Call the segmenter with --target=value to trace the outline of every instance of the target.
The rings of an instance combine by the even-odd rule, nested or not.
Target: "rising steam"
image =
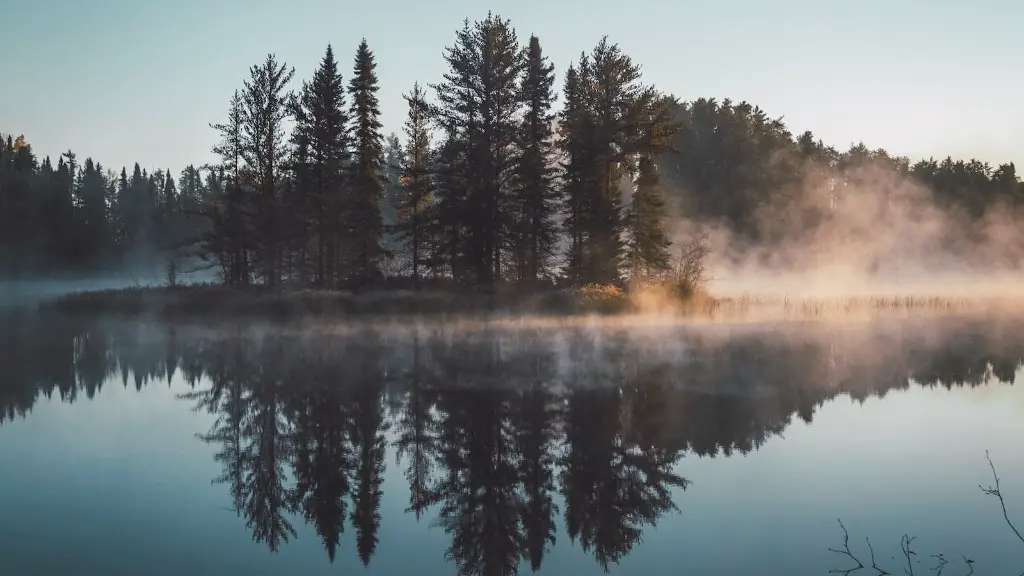
[[[1024,293],[1020,270],[1024,259],[1024,228],[1019,208],[1003,204],[991,206],[980,218],[972,218],[960,210],[938,204],[931,190],[891,168],[871,164],[846,174],[844,179],[822,176],[825,170],[809,170],[800,189],[777,194],[771,202],[758,208],[756,227],[763,239],[749,240],[714,222],[688,220],[677,204],[669,204],[670,213],[675,212],[672,236],[677,247],[701,232],[707,235],[713,251],[709,257],[710,291],[717,296],[749,294],[815,298],[862,295],[926,295],[967,297],[1015,297]]]

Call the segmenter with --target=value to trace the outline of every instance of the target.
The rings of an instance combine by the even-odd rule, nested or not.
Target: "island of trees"
[[[783,233],[762,216],[769,208],[801,205],[814,219],[830,218],[827,202],[807,203],[808,182],[826,182],[829,195],[864,178],[868,169],[879,168],[931,190],[937,205],[970,221],[1024,202],[1024,188],[1011,162],[994,167],[977,160],[911,160],[857,144],[842,153],[808,132],[794,136],[783,122],[750,103],[705,98],[686,103],[644,82],[639,65],[607,38],[563,70],[560,83],[538,37],[522,38],[509,21],[492,14],[477,22],[465,21],[443,53],[448,71],[433,83],[409,82],[403,135],[384,135],[378,105],[377,61],[366,40],[359,44],[347,79],[330,45],[312,78],[297,86],[291,68],[271,54],[252,68],[215,128],[217,164],[185,167],[176,178],[169,169],[122,168],[115,170],[70,151],[39,161],[26,137],[0,136],[0,278],[12,279],[158,268],[171,280],[200,269],[215,270],[222,284],[357,290],[389,286],[521,287],[527,289],[677,278],[687,258],[708,253],[699,237],[678,234],[669,225],[669,215],[723,225],[743,240],[770,245]]]

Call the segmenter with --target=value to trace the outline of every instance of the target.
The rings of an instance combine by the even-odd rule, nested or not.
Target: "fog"
[[[687,219],[680,202],[672,202],[673,197],[686,197],[687,190],[669,191],[670,232],[676,246],[704,233],[711,246],[709,291],[715,296],[762,295],[798,297],[826,297],[872,295],[916,295],[968,297],[1015,297],[1022,294],[1021,266],[1024,261],[1024,227],[1019,209],[1005,205],[993,205],[978,218],[939,204],[930,190],[893,169],[874,164],[838,175],[829,167],[810,167],[800,190],[778,193],[755,211],[759,240],[741,237],[722,224]]]
[[[43,301],[78,292],[160,286],[166,284],[166,279],[161,272],[154,268],[146,273],[118,273],[100,276],[93,275],[76,278],[9,280],[0,280],[0,308],[32,306]],[[217,278],[215,269],[202,271],[178,273],[178,282],[182,284],[193,284],[215,282]]]

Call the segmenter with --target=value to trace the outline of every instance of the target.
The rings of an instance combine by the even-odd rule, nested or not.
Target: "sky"
[[[795,135],[807,130],[842,149],[857,141],[911,157],[975,157],[988,162],[1024,161],[1024,45],[1019,40],[1024,4],[1005,0],[717,0],[491,0],[288,0],[0,0],[0,39],[6,47],[0,61],[0,132],[23,134],[40,157],[72,149],[80,159],[89,156],[109,167],[180,168],[211,161],[216,135],[208,124],[224,120],[231,93],[240,87],[250,68],[271,52],[296,70],[294,89],[311,76],[330,42],[347,80],[357,45],[365,36],[377,59],[384,131],[400,131],[406,108],[402,96],[415,82],[438,82],[446,69],[442,55],[464,19],[482,20],[489,10],[512,21],[522,42],[536,34],[560,77],[566,67],[606,35],[642,66],[644,81],[685,100],[710,97],[749,101],[784,121]]]

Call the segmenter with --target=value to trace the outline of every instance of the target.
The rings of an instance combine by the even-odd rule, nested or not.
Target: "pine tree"
[[[566,104],[561,113],[558,126],[560,144],[564,158],[563,165],[563,195],[568,206],[563,226],[568,235],[567,276],[570,282],[577,284],[590,280],[587,270],[591,224],[591,207],[593,200],[593,189],[597,187],[594,168],[596,156],[594,150],[595,121],[583,98],[583,80],[576,66],[570,66],[566,73],[563,90]]]
[[[212,222],[203,242],[204,254],[217,257],[221,264],[227,284],[248,284],[251,276],[249,263],[252,243],[250,230],[252,217],[251,194],[243,184],[244,161],[243,156],[245,111],[241,93],[237,90],[231,99],[226,123],[210,125],[222,136],[220,142],[212,148],[222,161],[217,168],[217,180],[223,183],[224,193],[210,197],[204,213]]]
[[[86,159],[82,169],[79,173],[76,189],[78,210],[79,254],[82,263],[94,266],[100,264],[108,244],[109,235],[108,231],[106,197],[106,184],[101,165],[95,163],[91,157]]]
[[[566,182],[574,235],[570,266],[578,281],[613,283],[619,281],[624,247],[624,230],[620,184],[626,175],[635,173],[638,155],[663,149],[676,126],[667,121],[664,100],[653,88],[640,85],[640,68],[614,44],[603,38],[589,55],[584,55],[566,82],[567,105],[563,117],[563,147],[569,159]]]
[[[115,227],[116,225],[116,242],[119,248],[119,255],[123,256],[128,251],[128,247],[130,240],[130,232],[129,228],[130,216],[127,210],[130,206],[130,193],[128,175],[125,167],[122,167],[117,183],[116,194],[117,199],[116,206]]]
[[[402,157],[404,152],[402,141],[396,133],[392,132],[385,138],[384,151],[384,162],[382,169],[386,189],[381,204],[381,214],[387,240],[384,246],[389,246],[394,243],[394,227],[396,223],[397,215],[395,209],[401,194]]]
[[[651,277],[654,273],[666,270],[670,267],[668,249],[671,244],[666,235],[663,222],[664,212],[664,205],[658,185],[659,179],[655,162],[649,157],[645,156],[640,158],[638,165],[638,173],[627,219],[629,238],[627,257],[632,278]]]
[[[65,161],[65,155],[61,155],[51,183],[52,213],[55,217],[52,222],[56,230],[59,230],[54,253],[56,261],[65,268],[71,268],[74,264],[76,240],[75,206],[72,165]],[[73,160],[73,154],[69,152],[69,160]]]
[[[293,142],[297,147],[305,147],[305,160],[303,168],[307,171],[308,189],[304,195],[308,198],[315,246],[313,257],[314,275],[313,281],[316,286],[325,287],[334,282],[336,261],[339,251],[342,201],[344,190],[344,168],[347,163],[350,144],[347,130],[348,116],[345,110],[345,89],[331,48],[328,44],[325,55],[311,82],[303,84],[295,112],[296,126]]]
[[[254,204],[257,235],[253,238],[264,281],[269,286],[277,285],[280,280],[280,266],[282,242],[281,233],[282,224],[279,209],[283,175],[281,168],[287,153],[284,141],[284,121],[288,115],[288,104],[292,97],[287,87],[295,71],[278,62],[274,54],[268,54],[263,63],[250,69],[250,79],[245,82],[242,98],[244,105],[242,119],[242,141],[241,152],[255,186]]]
[[[449,274],[459,285],[469,281],[468,249],[469,223],[469,184],[466,168],[469,151],[468,142],[457,134],[453,128],[449,127],[435,154],[436,164],[432,177],[435,200],[429,213],[427,230],[431,255],[429,265],[434,275]]]
[[[159,218],[161,234],[160,241],[160,249],[165,250],[173,249],[178,240],[176,233],[178,226],[178,193],[176,183],[169,169],[163,172],[163,180],[159,200]]]
[[[373,281],[379,274],[379,261],[384,252],[381,244],[382,224],[379,206],[384,192],[384,186],[380,175],[383,162],[383,142],[377,93],[379,89],[374,56],[365,39],[360,44],[356,53],[353,74],[349,84],[351,131],[353,136],[352,155],[348,177],[349,193],[345,207],[345,220],[344,231],[347,235],[346,243],[349,254],[350,280],[356,287]]]
[[[449,166],[450,178],[464,186],[465,200],[466,256],[476,282],[489,287],[502,278],[502,251],[512,220],[508,208],[516,165],[516,148],[519,126],[517,119],[522,103],[519,80],[523,65],[523,56],[514,30],[508,21],[490,13],[487,18],[470,27],[467,20],[457,35],[455,44],[446,49],[445,57],[450,69],[442,83],[434,86],[439,102],[433,116],[452,141],[450,151],[457,154]]]
[[[8,136],[6,145],[0,147],[0,229],[0,275],[5,269],[15,277],[19,277],[30,272],[27,266],[33,243],[33,234],[32,223],[35,216],[35,208],[32,187],[37,166],[31,147],[23,136],[13,139]]]
[[[401,160],[401,194],[396,203],[397,223],[397,230],[410,262],[414,285],[418,288],[421,276],[421,267],[427,254],[427,213],[431,200],[431,176],[430,172],[431,148],[429,126],[428,107],[424,93],[419,84],[415,83],[411,92],[404,97],[408,105],[408,112],[404,127],[406,143]]]
[[[552,218],[556,213],[559,195],[554,185],[555,173],[553,131],[554,116],[551,111],[554,101],[554,68],[543,55],[539,40],[531,35],[525,54],[526,63],[521,83],[521,93],[526,106],[519,136],[521,150],[516,171],[515,206],[515,231],[512,242],[519,281],[535,282],[547,271],[554,252],[557,236],[556,221]]]

